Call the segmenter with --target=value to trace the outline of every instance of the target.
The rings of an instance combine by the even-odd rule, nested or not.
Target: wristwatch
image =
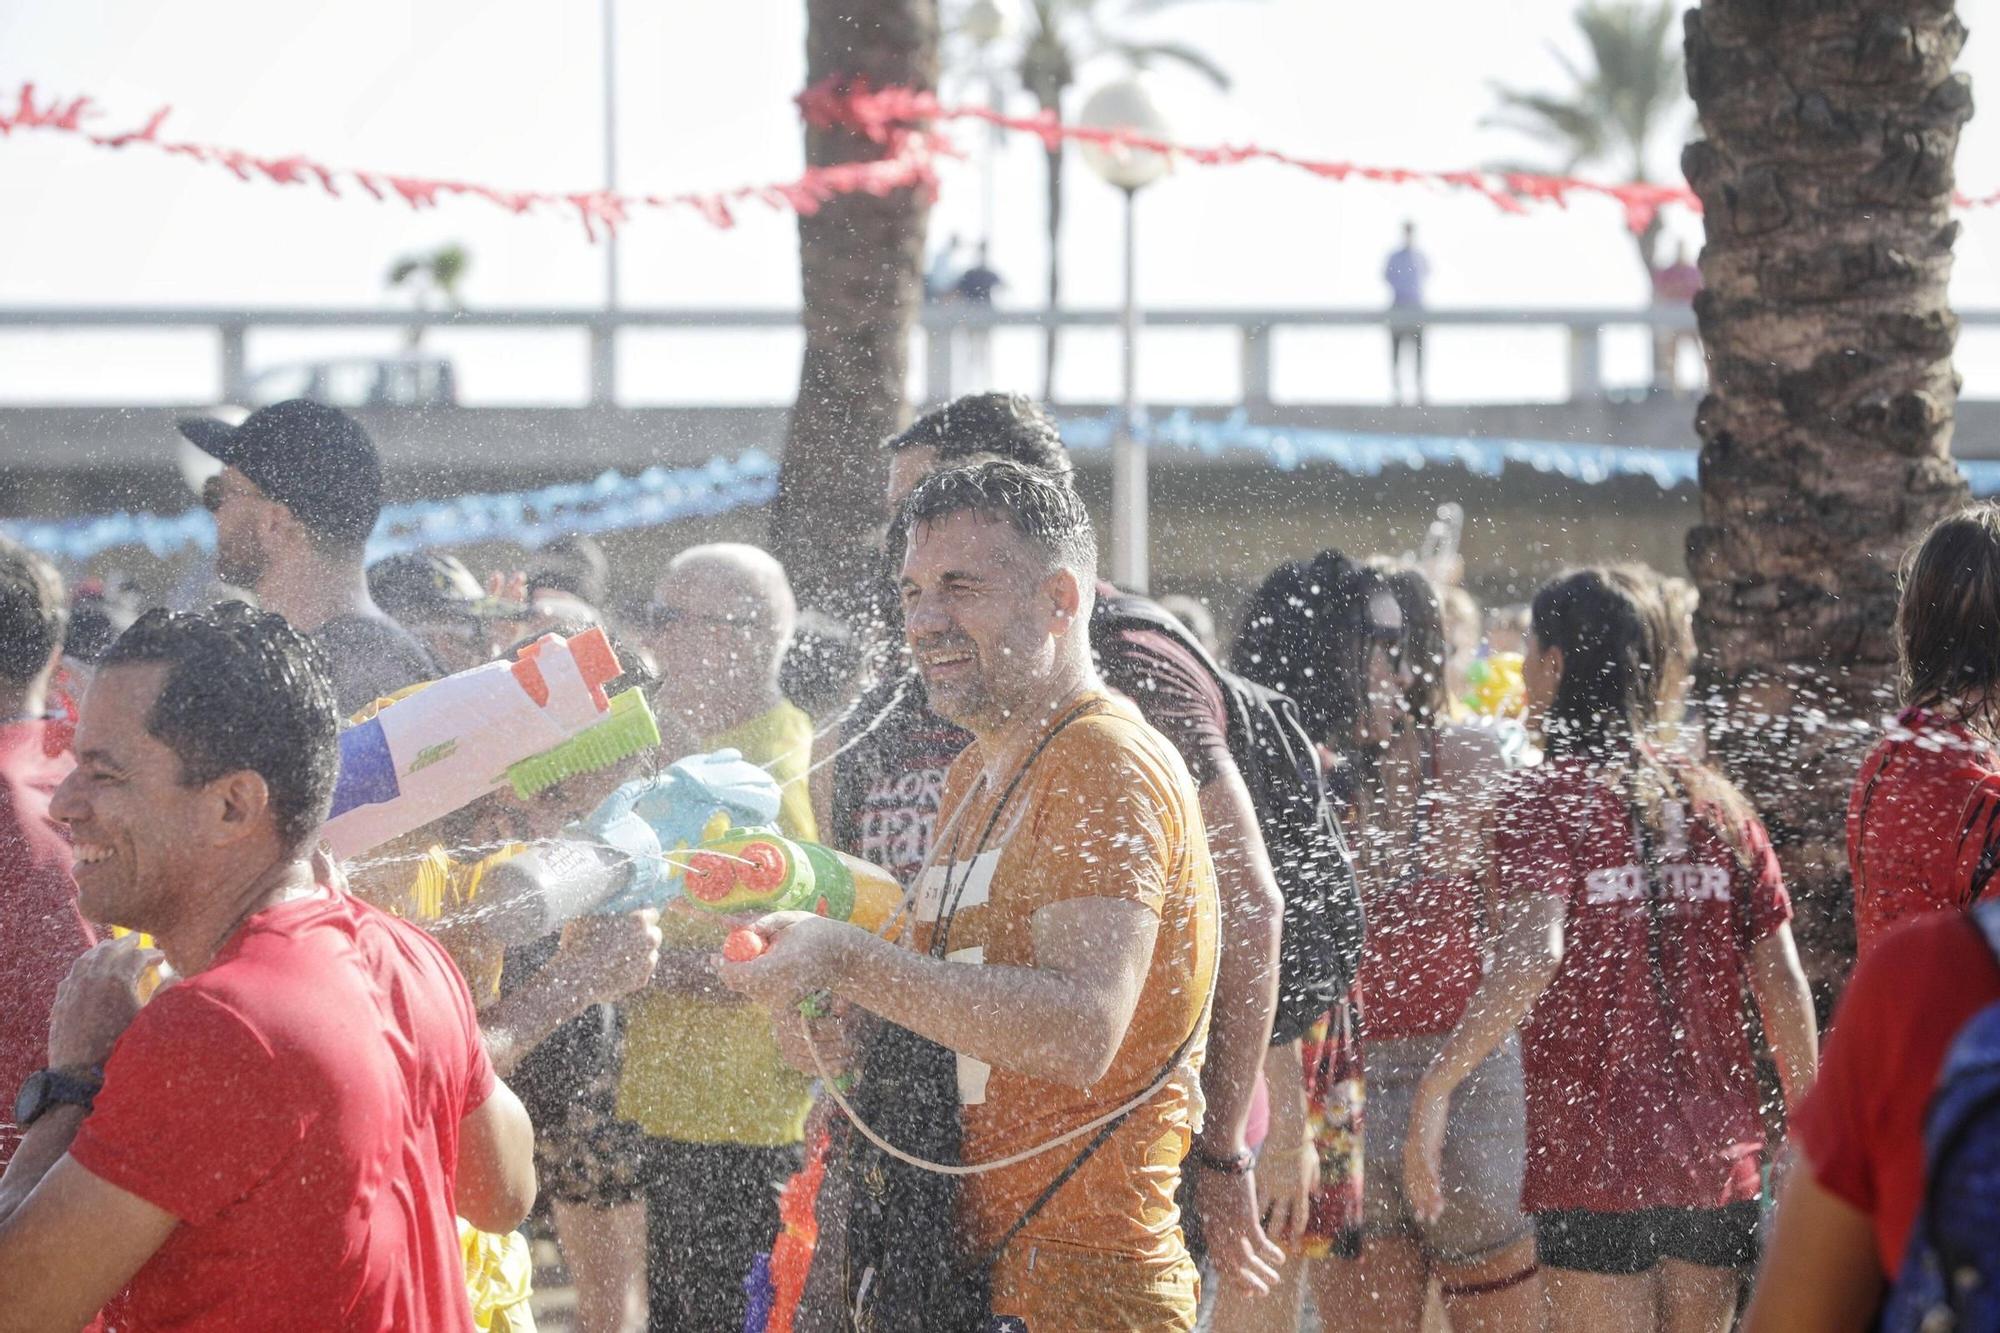
[[[1225,1157],[1211,1154],[1197,1147],[1191,1149],[1188,1155],[1193,1162],[1202,1167],[1221,1174],[1233,1176],[1246,1176],[1255,1168],[1256,1156],[1247,1148]]]
[[[100,1066],[82,1070],[44,1069],[36,1071],[25,1080],[16,1099],[13,1116],[16,1126],[24,1130],[54,1106],[69,1105],[90,1109],[103,1083],[103,1072]]]

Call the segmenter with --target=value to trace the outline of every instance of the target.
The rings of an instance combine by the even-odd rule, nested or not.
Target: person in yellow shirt
[[[661,922],[667,945],[652,987],[627,1001],[625,1051],[617,1114],[645,1132],[642,1173],[646,1191],[646,1284],[653,1328],[734,1333],[745,1323],[744,1276],[776,1235],[778,1190],[799,1165],[811,1081],[785,1063],[775,1043],[769,1010],[719,986],[713,964],[727,927],[668,912]],[[649,639],[663,679],[655,700],[668,756],[734,747],[781,782],[780,833],[813,842],[817,833],[805,781],[812,744],[812,722],[779,690],[779,667],[796,622],[795,603],[783,569],[768,553],[748,545],[722,544],[691,548],[676,556],[657,587],[649,618]]]

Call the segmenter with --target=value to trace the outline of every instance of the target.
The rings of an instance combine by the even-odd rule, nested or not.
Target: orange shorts
[[[1187,1333],[1194,1329],[1200,1296],[1200,1275],[1183,1247],[1167,1259],[1145,1260],[1022,1238],[1010,1245],[993,1268],[991,1308],[996,1317],[1013,1318],[1025,1333],[1091,1333],[1111,1329],[1158,1333]]]

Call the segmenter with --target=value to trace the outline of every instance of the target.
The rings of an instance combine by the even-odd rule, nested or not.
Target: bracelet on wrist
[[[1253,1171],[1256,1161],[1255,1155],[1247,1148],[1227,1156],[1217,1156],[1197,1147],[1191,1149],[1188,1155],[1189,1159],[1202,1168],[1221,1174],[1233,1176],[1247,1176]]]

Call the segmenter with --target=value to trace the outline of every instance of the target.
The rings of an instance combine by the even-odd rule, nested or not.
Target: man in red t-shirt
[[[1804,1156],[1783,1190],[1774,1243],[1759,1278],[1751,1329],[1869,1328],[1884,1279],[1897,1276],[1925,1189],[1925,1118],[1946,1053],[1967,1020],[2000,998],[2000,968],[1975,923],[1959,913],[1929,915],[1889,932],[1856,968],[1837,1010],[1815,1086],[1799,1108],[1790,1129]]]
[[[8,1112],[29,1074],[41,1064],[56,990],[73,961],[90,947],[94,938],[78,912],[67,839],[49,815],[49,797],[74,766],[66,750],[50,754],[50,683],[62,650],[67,614],[62,581],[46,560],[0,536],[0,1168],[4,1168],[20,1138]]]
[[[515,1227],[534,1201],[530,1126],[517,1100],[493,1078],[467,988],[443,950],[421,932],[350,897],[317,873],[311,856],[334,782],[338,714],[321,652],[278,617],[233,605],[204,616],[155,611],[137,622],[107,655],[86,699],[77,738],[78,768],[55,795],[52,811],[70,825],[81,904],[86,916],[153,934],[159,953],[125,938],[93,948],[63,982],[49,1026],[48,1068],[31,1077],[14,1114],[27,1132],[0,1186],[0,1327],[76,1328],[100,1312],[112,1330],[266,1329],[319,1325],[355,1330],[463,1330],[472,1322],[453,1212],[492,1232]],[[162,957],[177,978],[141,1008],[140,979]]]

